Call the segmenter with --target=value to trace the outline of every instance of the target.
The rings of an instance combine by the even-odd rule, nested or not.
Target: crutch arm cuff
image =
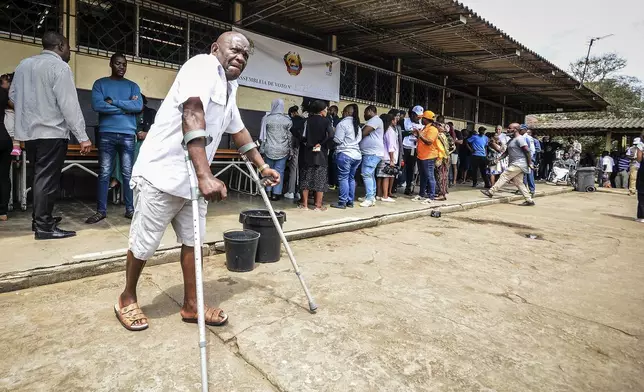
[[[199,138],[205,138],[206,140],[206,145],[210,144],[212,142],[212,138],[208,136],[207,132],[202,129],[199,129],[195,130],[189,131],[184,134],[183,141],[184,145],[188,145],[191,141],[196,139]]]
[[[251,142],[241,146],[238,150],[238,151],[241,155],[245,155],[248,152],[254,148],[257,148],[257,143],[255,142]]]

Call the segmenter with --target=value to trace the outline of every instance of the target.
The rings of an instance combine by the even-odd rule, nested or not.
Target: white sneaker
[[[434,201],[428,198],[427,198],[425,199],[422,201],[421,200],[421,204],[430,204]]]
[[[376,196],[376,200],[379,201],[383,200],[382,199],[382,197],[378,196]]]
[[[285,193],[283,197],[286,199],[294,199],[294,193]]]
[[[365,200],[359,205],[362,207],[372,207],[376,205],[375,201],[371,200]]]
[[[644,223],[644,219],[636,219],[636,222],[643,223]]]
[[[386,197],[388,198],[381,198],[380,201],[384,202],[393,203],[391,202],[396,202],[396,200],[390,197]]]
[[[411,200],[412,201],[421,201],[421,202],[425,200],[426,198],[416,195],[418,196],[414,196]]]
[[[366,200],[365,197],[359,197],[358,200],[360,202],[364,202]]]

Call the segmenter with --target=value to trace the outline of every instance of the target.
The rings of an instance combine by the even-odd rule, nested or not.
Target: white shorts
[[[453,165],[457,165],[459,160],[459,157],[457,153],[452,153],[451,156],[451,164]]]
[[[167,227],[171,223],[177,238],[177,242],[190,247],[194,246],[194,230],[191,201],[186,199],[168,194],[157,189],[150,183],[141,177],[132,178],[131,183],[133,187],[134,201],[134,213],[130,229],[129,240],[129,249],[138,260],[148,260],[158,248]],[[201,239],[201,246],[205,235],[205,220],[207,209],[207,202],[203,199],[199,199],[199,216]]]

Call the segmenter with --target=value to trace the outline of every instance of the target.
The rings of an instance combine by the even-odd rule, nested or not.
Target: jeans
[[[361,162],[361,159],[354,159],[343,153],[337,153],[336,158],[339,189],[339,205],[353,204],[355,197],[355,189],[356,185],[355,176],[357,169]]]
[[[107,209],[107,197],[112,169],[117,152],[120,160],[123,180],[122,184],[123,190],[123,197],[127,212],[134,212],[133,199],[133,192],[129,185],[132,171],[136,139],[135,135],[109,132],[101,132],[99,143],[99,156],[100,174],[98,180],[97,205],[97,212],[106,215]]]
[[[373,201],[375,200],[377,184],[376,186],[375,172],[377,167],[381,160],[381,156],[371,155],[364,155],[362,159],[362,163],[361,174],[362,175],[366,190],[366,195],[365,199]]]
[[[534,175],[534,170],[530,169],[528,173],[525,173],[524,178],[524,183],[529,189],[531,193],[534,193],[536,189]]]
[[[274,195],[280,195],[282,194],[284,174],[288,158],[288,156],[279,159],[272,159],[265,156],[265,163],[269,165],[273,169],[279,172],[281,181],[278,185],[272,186],[266,186],[266,193],[272,190]]]
[[[68,145],[68,139],[36,139],[25,142],[26,151],[28,160],[33,164],[33,210],[32,219],[38,230],[47,231],[51,231],[56,225],[52,215],[56,199],[59,189],[61,176]]]
[[[429,198],[433,200],[436,194],[436,181],[434,171],[435,173],[435,163],[436,159],[429,159],[425,160],[418,160],[418,163],[420,171],[420,187],[419,196]]]

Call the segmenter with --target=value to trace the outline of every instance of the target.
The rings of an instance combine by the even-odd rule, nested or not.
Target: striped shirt
[[[624,157],[620,157],[618,160],[618,171],[628,171],[629,169],[630,160],[628,158]]]

